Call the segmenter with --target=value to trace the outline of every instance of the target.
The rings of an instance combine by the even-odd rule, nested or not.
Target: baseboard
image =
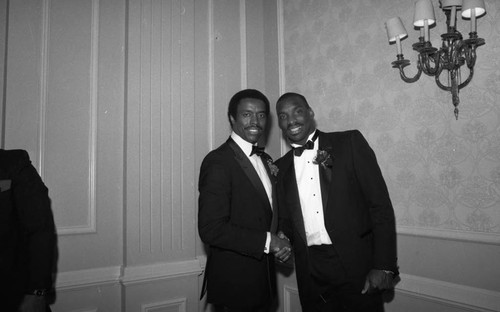
[[[121,282],[125,285],[130,285],[130,284],[147,282],[160,279],[171,278],[189,275],[200,275],[203,271],[202,265],[198,259],[176,262],[161,263],[148,265],[125,267],[123,277],[122,275]]]
[[[477,288],[431,279],[405,274],[401,274],[401,280],[396,287],[396,301],[398,293],[415,298],[418,300],[423,300],[441,305],[453,306],[465,311],[484,312],[496,312],[500,311],[500,292],[493,291]],[[284,312],[295,310],[291,303],[292,297],[298,297],[298,292],[297,287],[285,284],[283,289],[284,297]]]
[[[189,275],[199,275],[203,272],[206,259],[202,258],[184,261],[127,267],[123,268],[119,266],[64,272],[57,275],[56,286],[58,292],[77,288],[85,288],[108,284],[120,283],[126,286],[138,283],[146,283],[155,280],[173,278]],[[456,284],[422,277],[405,274],[401,274],[401,280],[396,287],[396,292],[400,292],[414,297],[448,304],[478,311],[499,311],[500,303],[500,292]]]
[[[401,280],[396,287],[396,291],[399,291],[409,295],[435,301],[448,303],[452,305],[462,307],[465,309],[473,309],[473,311],[499,311],[500,307],[500,292],[498,292],[451,283],[412,275],[401,274]]]
[[[132,266],[126,267],[116,266],[100,268],[71,271],[58,273],[56,279],[56,289],[61,291],[79,288],[85,288],[108,284],[119,283],[126,285],[147,282],[160,279],[172,278],[189,275],[201,275],[204,269],[204,264],[206,260],[203,258],[184,261],[160,263],[138,266]]]
[[[58,273],[56,277],[56,289],[59,291],[69,290],[79,288],[85,288],[92,287],[100,285],[118,283],[120,282],[121,274],[121,266],[112,266],[114,267],[109,267],[90,269],[73,271],[65,272]]]

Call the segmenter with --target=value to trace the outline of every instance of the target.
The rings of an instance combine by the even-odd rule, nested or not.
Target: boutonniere
[[[331,168],[333,165],[333,156],[328,151],[324,150],[317,150],[317,154],[314,158],[312,163],[317,164],[322,166],[325,168]]]
[[[277,166],[274,163],[271,158],[268,158],[267,161],[268,166],[272,175],[276,177],[278,174],[279,170]]]

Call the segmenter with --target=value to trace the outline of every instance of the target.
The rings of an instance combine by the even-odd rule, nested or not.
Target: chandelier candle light
[[[476,58],[476,48],[484,44],[484,39],[478,37],[476,29],[476,19],[486,14],[484,0],[440,0],[440,5],[446,16],[447,32],[441,35],[442,45],[440,49],[433,47],[430,41],[430,27],[436,23],[434,9],[431,0],[418,0],[415,4],[414,20],[413,25],[420,30],[419,42],[413,44],[413,50],[418,51],[417,72],[414,77],[407,77],[403,71],[406,66],[410,65],[410,61],[403,57],[401,40],[405,39],[408,35],[400,18],[396,17],[388,20],[385,24],[389,41],[396,44],[397,52],[397,60],[392,63],[392,67],[399,69],[402,80],[408,83],[416,82],[420,77],[422,72],[429,76],[434,76],[437,84],[442,90],[451,91],[455,117],[458,121],[459,90],[466,86],[472,80]],[[461,11],[462,18],[470,20],[470,28],[469,39],[463,39],[462,34],[456,29],[457,11]],[[466,64],[470,74],[464,82],[461,78],[461,67]],[[440,77],[444,69],[448,74],[446,85],[441,82]]]

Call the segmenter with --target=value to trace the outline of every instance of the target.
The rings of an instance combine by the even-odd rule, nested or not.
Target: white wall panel
[[[27,150],[32,158],[35,166],[39,167],[39,126],[41,103],[40,85],[42,70],[41,65],[42,43],[42,12],[45,2],[33,0],[24,2],[16,1],[9,1],[8,13],[7,56],[5,68],[5,79],[5,134],[5,148],[9,149],[16,148],[23,148]]]
[[[153,303],[143,304],[141,308],[141,312],[186,312],[186,303],[187,299],[185,298],[181,298],[177,299],[167,300],[165,301]]]
[[[146,280],[140,283],[126,284],[124,302],[126,311],[144,311],[167,312],[198,311],[199,305],[199,294],[197,285],[198,281],[198,274],[193,274],[177,277],[169,277],[159,280]]]
[[[46,55],[41,54],[46,72],[42,72],[42,78],[46,77],[47,82],[42,81],[42,105],[41,122],[41,171],[53,197],[53,209],[57,211],[56,220],[60,234],[91,233],[96,231],[96,171],[97,125],[98,41],[99,1],[65,1],[47,0],[47,7],[43,19],[50,18],[48,27],[43,29],[48,33],[42,37],[48,39],[41,44],[46,47]]]
[[[96,225],[95,182],[96,160],[96,122],[98,71],[97,67],[99,4],[98,0],[88,1],[67,1],[46,0],[29,3],[11,2],[9,15],[11,38],[9,46],[6,97],[6,148],[27,148],[34,163],[50,190],[55,219],[60,234],[95,232]]]
[[[0,1],[0,148],[4,148],[4,139],[5,141],[4,130],[5,98],[5,84],[6,62],[7,42],[8,16],[8,1]]]
[[[242,58],[245,58],[246,53],[242,53],[242,49],[241,28],[247,25],[241,23],[240,16],[242,9],[240,8],[241,2],[232,0],[213,0],[213,25],[210,26],[213,28],[213,73],[214,103],[212,115],[214,127],[213,143],[213,148],[217,148],[221,144],[228,138],[231,130],[227,116],[227,107],[230,99],[234,94],[242,89],[242,84],[246,84],[242,79],[242,71]]]
[[[5,149],[26,149],[48,187],[58,233],[58,259],[55,269],[58,277],[70,272],[121,265],[122,257],[123,162],[123,146],[125,3],[121,0],[35,0],[31,1],[8,1],[8,46],[5,62],[6,71],[1,73],[5,80]],[[84,280],[72,280],[73,284],[86,284]]]
[[[164,261],[194,256],[194,248],[196,231],[195,218],[195,169],[199,164],[195,164],[194,103],[194,1],[130,1],[128,84],[127,123],[127,178],[126,182],[127,216],[127,257],[131,264],[153,261]]]

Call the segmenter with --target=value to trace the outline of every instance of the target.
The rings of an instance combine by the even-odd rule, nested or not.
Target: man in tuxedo
[[[398,273],[396,249],[395,217],[389,194],[374,153],[360,132],[356,130],[341,132],[324,133],[316,129],[313,111],[303,95],[295,93],[286,93],[279,98],[276,105],[279,127],[293,148],[277,162],[279,170],[277,186],[277,195],[280,208],[280,228],[291,241],[294,250],[297,281],[303,311],[327,311],[372,312],[383,311],[382,290],[393,288],[393,279]]]
[[[0,294],[0,310],[9,312],[27,311],[41,312],[50,311],[46,297],[52,287],[52,273],[56,239],[54,222],[47,188],[31,163],[27,152],[23,150],[6,150],[0,149],[0,275],[2,279],[2,290]]]
[[[273,190],[277,169],[270,156],[257,146],[257,142],[265,132],[269,113],[269,101],[261,92],[248,88],[237,93],[231,98],[228,108],[228,118],[233,131],[227,141],[206,156],[201,164],[199,183],[199,203],[198,226],[199,234],[203,242],[208,245],[208,253],[202,297],[206,286],[208,296],[207,301],[215,306],[215,311],[269,311],[275,292],[274,256],[283,261],[287,260],[291,253],[289,241],[275,235],[277,224],[277,206],[273,200]]]

